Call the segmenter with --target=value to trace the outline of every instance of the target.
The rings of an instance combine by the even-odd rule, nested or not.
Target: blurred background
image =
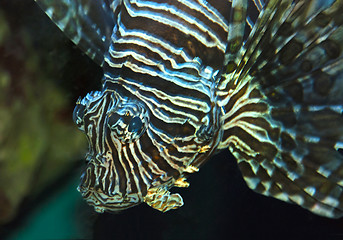
[[[148,239],[259,239],[343,239],[343,220],[333,220],[320,217],[298,207],[256,194],[247,188],[231,154],[225,151],[213,157],[201,170],[189,179],[191,186],[187,189],[171,189],[182,194],[185,204],[182,208],[163,214],[143,204],[137,207],[115,214],[98,214],[82,200],[80,195],[76,190],[84,162],[83,157],[87,149],[86,137],[72,123],[72,113],[77,98],[91,91],[100,89],[101,70],[68,40],[32,0],[0,0],[0,239]]]

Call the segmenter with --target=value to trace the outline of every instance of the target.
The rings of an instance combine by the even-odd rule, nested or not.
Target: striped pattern
[[[190,172],[195,171],[211,154],[220,140],[221,133],[218,119],[220,112],[216,105],[215,95],[213,91],[216,85],[215,76],[223,64],[225,54],[228,28],[228,22],[217,9],[224,9],[228,16],[230,4],[221,2],[217,7],[200,1],[167,1],[159,4],[149,1],[123,1],[111,38],[111,43],[104,61],[104,79],[102,97],[98,98],[87,97],[78,104],[78,108],[88,110],[79,118],[84,120],[85,132],[90,141],[90,150],[88,167],[84,174],[79,188],[85,199],[99,211],[124,209],[144,201],[163,212],[183,205],[182,198],[177,194],[169,194],[168,190],[172,185],[188,186],[182,179]],[[120,133],[130,134],[129,125],[133,119],[143,123],[140,134],[128,141]],[[129,110],[129,105],[142,110],[135,113]],[[165,200],[161,202],[159,197],[162,193]],[[110,127],[108,121],[115,123]]]
[[[200,168],[217,149],[229,148],[238,161],[238,165],[249,187],[257,192],[299,205],[317,214],[328,217],[341,217],[343,212],[343,158],[341,151],[343,144],[343,91],[343,71],[342,56],[343,22],[340,12],[343,7],[343,0],[282,0],[234,0],[230,1],[202,0],[159,0],[69,1],[37,0],[50,17],[75,43],[104,69],[103,88],[101,92],[95,92],[78,101],[73,116],[74,121],[87,136],[90,144],[90,150],[86,157],[88,164],[82,176],[79,190],[85,199],[99,212],[121,210],[143,202],[163,212],[183,206],[183,200],[179,194],[172,194],[167,190],[174,186],[188,187],[187,176]]]
[[[224,133],[220,148],[229,148],[238,160],[238,164],[249,187],[262,194],[275,197],[284,201],[295,203],[317,214],[328,217],[341,217],[343,212],[343,157],[341,153],[343,134],[343,104],[342,91],[343,77],[342,52],[343,26],[340,12],[343,8],[343,1],[270,1],[242,48],[235,54],[235,58],[228,65],[219,85],[219,105],[225,109],[222,117]]]

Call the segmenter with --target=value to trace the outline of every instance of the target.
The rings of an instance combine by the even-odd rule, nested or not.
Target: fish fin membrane
[[[233,61],[237,61],[241,59],[237,57],[237,55],[242,46],[245,42],[251,31],[260,13],[263,9],[266,4],[267,0],[232,0],[231,7],[229,22],[229,28],[228,41],[227,48],[225,56],[226,62]]]
[[[262,11],[247,40],[237,55],[240,59],[230,63],[222,77],[219,87],[220,103],[225,110],[224,120],[224,133],[222,147],[227,146],[238,160],[238,165],[249,187],[259,193],[297,204],[319,215],[332,218],[343,217],[343,25],[343,0],[310,0],[284,1],[270,0],[268,4]]]
[[[121,0],[39,0],[35,0],[39,5],[52,20],[68,37],[75,44],[86,54],[99,65],[102,66],[104,60],[104,56],[107,51],[111,41],[111,36],[114,25],[115,25],[116,17],[120,4]]]

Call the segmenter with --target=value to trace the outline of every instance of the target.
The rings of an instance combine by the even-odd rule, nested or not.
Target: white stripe
[[[138,10],[131,8],[129,4],[125,0],[125,4],[126,9],[131,17],[143,17],[177,29],[183,33],[191,35],[203,44],[208,47],[215,47],[219,49],[224,52],[226,48],[226,42],[221,41],[208,27],[199,21],[195,21],[192,16],[188,16],[180,11],[176,11],[171,8],[172,7],[168,8],[164,6],[161,9],[168,11],[183,19],[186,22],[196,26],[199,28],[197,30],[190,28],[179,22],[175,19],[166,16],[162,14],[150,11],[142,10]],[[206,34],[209,34],[213,41],[207,41]],[[158,9],[155,5],[147,5],[147,7]]]

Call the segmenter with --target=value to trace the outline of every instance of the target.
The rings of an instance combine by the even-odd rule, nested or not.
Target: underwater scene
[[[11,240],[57,239],[332,239],[343,239],[343,153],[343,91],[343,18],[336,15],[343,9],[343,1],[307,1],[280,1],[234,0],[184,1],[74,0],[0,0],[0,239]],[[278,23],[292,20],[295,26]],[[262,27],[253,31],[255,24]],[[309,111],[322,111],[316,115]]]

